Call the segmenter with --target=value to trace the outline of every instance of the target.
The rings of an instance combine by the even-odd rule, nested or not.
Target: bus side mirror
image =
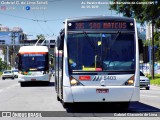
[[[142,39],[138,39],[139,45],[139,54],[143,53],[143,44]]]

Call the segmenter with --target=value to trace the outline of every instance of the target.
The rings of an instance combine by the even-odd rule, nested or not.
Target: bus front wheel
[[[130,102],[123,102],[121,103],[120,104],[120,108],[124,109],[128,109],[130,104]]]
[[[61,101],[61,100],[57,94],[57,100],[60,101]]]
[[[73,107],[73,103],[66,103],[62,101],[62,104],[65,109],[72,109]]]
[[[25,85],[25,83],[21,82],[20,85],[22,87],[26,86]]]

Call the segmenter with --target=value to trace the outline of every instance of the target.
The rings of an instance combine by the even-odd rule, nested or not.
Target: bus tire
[[[126,109],[128,109],[130,104],[130,102],[124,102],[122,103],[121,104],[121,108]]]
[[[26,86],[25,85],[25,83],[21,82],[20,85],[22,87]]]
[[[146,87],[146,90],[149,90],[150,88],[151,87]]]
[[[65,109],[72,109],[73,107],[73,103],[66,103],[63,101],[62,100],[62,104]]]
[[[47,86],[51,83],[48,81],[44,83],[46,84],[45,85]]]
[[[61,100],[57,94],[57,100],[60,101],[61,101]]]

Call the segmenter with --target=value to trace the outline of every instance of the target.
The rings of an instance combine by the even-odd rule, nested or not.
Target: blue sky
[[[18,26],[22,28],[24,32],[30,35],[30,39],[33,39],[37,37],[35,36],[39,34],[43,34],[46,36],[51,36],[55,38],[58,34],[63,25],[63,21],[67,18],[85,16],[92,16],[109,15],[120,16],[114,11],[109,10],[109,5],[107,4],[102,4],[97,6],[97,4],[90,4],[88,3],[98,2],[100,1],[101,3],[105,2],[109,2],[109,0],[4,0],[0,0],[0,23],[2,26],[6,26],[10,28],[11,29]],[[36,2],[36,1],[43,2],[47,2],[47,4],[27,4],[27,2]],[[6,1],[13,2],[17,2],[21,3],[22,2],[26,2],[25,4],[12,4],[5,3]],[[82,5],[86,7],[90,6],[91,7],[99,7],[97,8],[82,8],[81,9]],[[33,8],[43,8],[40,10],[33,10]],[[30,10],[26,10],[27,5],[31,8]],[[7,8],[6,10],[2,10],[4,6]],[[11,9],[14,8],[14,10],[7,10],[7,9]],[[85,3],[87,4],[81,4],[83,3],[81,2]]]
[[[80,3],[85,2],[96,2],[100,1],[102,2],[106,2],[107,0],[58,0],[7,0],[7,1],[11,2],[9,1],[15,2],[13,1],[25,2],[29,1],[34,2],[38,1],[40,2],[45,1],[43,2],[47,1],[48,4],[42,5],[34,4],[36,5],[18,4],[20,5],[13,4],[15,5],[4,4],[4,0],[0,0],[0,7],[5,6],[9,9],[15,8],[15,10],[2,10],[2,8],[0,8],[0,24],[2,24],[2,26],[6,26],[10,28],[12,28],[18,26],[22,28],[24,32],[30,35],[36,36],[38,34],[42,34],[51,36],[52,35],[58,35],[59,32],[63,25],[63,21],[67,18],[73,17],[88,16],[108,15],[111,15],[111,12],[114,16],[116,12],[109,10],[108,11],[109,7],[107,4],[103,5],[99,5],[98,8],[81,8],[82,4]],[[34,10],[32,9],[36,7],[38,7],[38,8],[42,7],[43,9],[41,10]],[[25,10],[26,6],[30,6],[31,10]],[[88,6],[88,3],[87,5],[84,6]]]

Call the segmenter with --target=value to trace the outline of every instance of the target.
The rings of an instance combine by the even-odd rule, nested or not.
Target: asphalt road
[[[20,84],[19,84],[17,79],[12,80],[12,79],[0,80],[0,117],[2,112],[15,112],[19,113],[24,116],[19,116],[20,117],[25,117],[25,115],[29,112],[37,113],[37,115],[44,117],[48,116],[49,117],[61,117],[61,119],[63,119],[62,117],[77,117],[75,118],[79,119],[82,117],[88,117],[85,119],[91,119],[91,117],[98,117],[99,119],[103,119],[103,117],[111,118],[112,120],[120,118],[124,118],[125,119],[129,117],[129,119],[135,119],[135,117],[139,117],[142,119],[144,118],[144,115],[146,115],[145,120],[150,119],[152,119],[151,118],[155,120],[159,118],[160,116],[160,87],[155,86],[151,86],[151,90],[146,90],[142,88],[140,92],[140,101],[131,104],[128,110],[118,110],[112,109],[108,107],[107,106],[103,108],[103,106],[99,108],[96,108],[98,107],[93,105],[92,104],[91,109],[87,109],[83,106],[82,109],[74,110],[67,110],[63,108],[62,104],[58,101],[57,102],[56,94],[54,86],[54,82],[53,77],[49,86],[46,86],[39,84],[30,85],[25,87],[20,87]],[[13,115],[16,117],[17,114]],[[158,115],[159,117],[156,116]]]

